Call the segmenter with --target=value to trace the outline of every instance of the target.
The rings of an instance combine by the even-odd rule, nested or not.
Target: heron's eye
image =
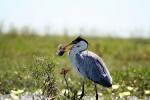
[[[77,45],[77,47],[80,47],[80,45]]]

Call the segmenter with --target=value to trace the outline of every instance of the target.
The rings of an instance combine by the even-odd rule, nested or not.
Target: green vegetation
[[[56,56],[57,47],[60,43],[64,44],[69,42],[75,37],[68,37],[67,35],[61,36],[39,36],[32,34],[24,34],[20,35],[15,33],[15,30],[11,30],[9,34],[0,34],[0,94],[8,94],[12,91],[22,90],[25,92],[31,92],[33,93],[39,90],[41,90],[45,96],[53,96],[57,98],[77,98],[77,96],[81,90],[80,78],[73,70],[71,66],[68,58],[66,53],[63,57]],[[89,41],[90,45],[89,46],[89,50],[93,51],[103,58],[107,66],[110,71],[113,78],[113,86],[111,89],[107,89],[100,86],[98,86],[100,94],[108,99],[112,97],[112,96],[117,97],[122,97],[130,95],[140,97],[138,98],[143,98],[146,96],[150,96],[150,46],[150,40],[146,39],[128,39],[112,38],[108,37],[106,38],[88,37],[84,37]],[[86,95],[94,96],[93,85],[91,81],[87,80],[85,88]],[[64,71],[64,67],[67,71],[68,70],[65,77],[68,83],[68,89],[66,86],[66,82],[64,78],[64,74],[62,74],[62,68]]]

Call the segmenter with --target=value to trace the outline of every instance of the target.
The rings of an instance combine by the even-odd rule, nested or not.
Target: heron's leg
[[[94,83],[94,86],[96,94],[96,100],[98,100],[98,95],[96,83]]]
[[[83,99],[82,98],[84,95],[84,78],[82,81],[82,92],[79,99]]]

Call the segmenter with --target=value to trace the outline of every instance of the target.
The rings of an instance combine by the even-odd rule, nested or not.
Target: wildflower
[[[15,72],[13,73],[17,75],[19,73],[17,71],[13,71]]]
[[[130,94],[130,92],[121,92],[123,93],[119,93],[119,95],[121,98],[125,96],[129,96]]]
[[[23,90],[21,90],[17,89],[19,90],[14,91],[16,90],[11,90],[11,93],[10,94],[13,99],[14,100],[19,100],[19,96],[18,95],[23,93],[24,92],[24,88]]]
[[[69,83],[71,80],[71,78],[68,78]]]
[[[134,90],[132,89],[134,88],[129,86],[126,88],[130,91]]]
[[[89,99],[91,100],[95,100],[95,96],[93,96]]]
[[[122,97],[130,95],[130,92],[123,92],[118,94],[120,95],[118,96]]]
[[[126,96],[130,95],[130,92],[124,92],[125,97]]]
[[[64,95],[68,94],[69,90],[68,92],[68,89],[63,89],[60,94],[60,95]]]
[[[37,89],[35,92],[35,94],[42,94],[42,90],[41,89]]]
[[[15,94],[12,93],[10,94],[13,99],[14,100],[19,100],[19,97]]]
[[[112,85],[112,89],[115,90],[119,88],[121,86],[118,84],[114,85]]]
[[[81,95],[82,93],[82,91],[78,91],[77,95]]]
[[[100,96],[104,95],[102,93],[98,93],[99,97]]]
[[[27,76],[24,76],[25,81],[26,80],[30,78],[30,75],[25,75]]]
[[[11,90],[11,93],[17,95],[22,94],[24,91],[24,89],[22,90],[17,89],[19,90],[14,91],[16,90]]]
[[[150,94],[150,90],[145,90],[145,92],[144,90],[145,94]]]
[[[60,74],[66,76],[66,74],[71,70],[63,68],[62,68]]]

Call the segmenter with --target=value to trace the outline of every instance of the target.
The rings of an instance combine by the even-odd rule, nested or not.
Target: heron
[[[87,50],[88,46],[88,41],[84,39],[80,36],[67,45],[61,48],[57,54],[60,56],[62,56],[65,52],[69,51],[69,55],[70,61],[73,66],[74,69],[81,75],[82,79],[82,91],[80,96],[79,99],[83,99],[82,98],[84,95],[84,82],[86,78],[92,80],[94,84],[94,88],[96,95],[95,94],[96,100],[98,100],[98,95],[97,84],[99,84],[103,86],[108,88],[112,86],[112,76],[111,78],[110,73],[107,68],[101,57],[100,57],[91,51]]]

